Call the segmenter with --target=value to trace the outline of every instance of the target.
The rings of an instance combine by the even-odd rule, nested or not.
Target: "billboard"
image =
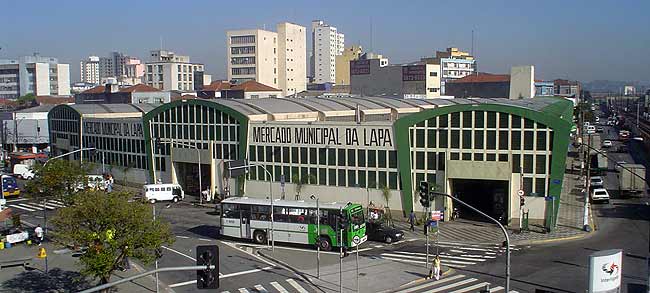
[[[425,81],[426,75],[426,69],[425,65],[408,65],[402,67],[402,81]]]
[[[590,255],[589,284],[589,293],[616,293],[620,292],[622,273],[622,249],[614,249],[608,250],[600,251]]]
[[[350,61],[350,75],[365,75],[370,74],[370,60],[352,60],[354,61]]]

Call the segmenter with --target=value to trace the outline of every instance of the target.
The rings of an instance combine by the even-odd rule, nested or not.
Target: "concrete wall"
[[[342,55],[335,57],[335,83],[338,85],[350,85],[350,61],[358,59],[362,52],[361,46],[352,46],[350,47],[346,47]]]
[[[302,26],[285,22],[277,25],[278,37],[278,41],[277,45],[278,51],[278,85],[284,96],[290,95],[294,93],[298,93],[306,90],[306,77],[307,73],[306,52],[306,28]]]
[[[36,63],[35,66],[35,80],[34,80],[36,95],[51,95],[50,86],[50,76],[49,71],[50,65],[47,63]],[[21,96],[30,91],[29,90],[23,93],[21,89]]]
[[[390,66],[380,67],[380,59],[370,59],[370,74],[358,75],[351,75],[350,79],[351,93],[368,96],[373,95],[381,96],[382,95],[402,95],[402,66]]]
[[[58,92],[51,94],[62,95],[70,95],[70,83],[69,64],[57,64],[57,72],[58,88]]]
[[[495,98],[508,98],[510,93],[510,82],[492,82],[470,83],[462,83],[446,82],[446,94],[457,98],[472,97]]]
[[[510,81],[510,86],[509,97],[510,99],[531,98],[535,96],[534,73],[534,66],[514,66],[511,68]]]

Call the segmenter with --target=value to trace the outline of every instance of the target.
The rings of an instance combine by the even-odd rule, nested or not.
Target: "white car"
[[[593,190],[591,194],[591,198],[592,202],[602,202],[609,203],[610,196],[609,195],[606,189],[602,188],[597,188]]]
[[[604,148],[608,148],[613,146],[613,144],[611,140],[604,140],[602,144],[603,149]]]
[[[590,187],[595,188],[603,188],[604,184],[603,178],[599,176],[595,176],[590,178]]]

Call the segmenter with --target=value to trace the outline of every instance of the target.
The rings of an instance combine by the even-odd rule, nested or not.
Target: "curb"
[[[257,254],[261,256],[279,264],[286,269],[301,277],[299,278],[301,278],[308,283],[313,290],[318,291],[325,292],[317,286],[312,280],[311,277],[310,277],[306,275],[302,272],[294,268],[290,265],[285,262],[278,259],[274,257],[267,255],[261,250],[257,250]]]
[[[410,286],[421,283],[427,280],[427,278],[419,278],[404,284],[398,287],[398,289],[402,289],[405,287]],[[455,272],[456,270],[452,268],[448,268],[446,271],[442,272],[441,277],[443,277],[451,274]]]
[[[547,239],[540,240],[536,240],[524,241],[513,243],[515,245],[536,245],[552,243],[568,241],[580,239],[585,237],[591,234],[592,233],[586,233],[578,235],[564,237]]]

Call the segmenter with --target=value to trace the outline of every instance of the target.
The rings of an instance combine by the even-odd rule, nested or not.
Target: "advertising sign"
[[[426,69],[425,65],[411,65],[409,66],[403,66],[402,69],[402,75],[403,81],[424,81],[426,77]]]
[[[354,61],[350,61],[350,75],[365,75],[370,74],[370,60],[352,60]]]
[[[589,292],[592,293],[616,293],[620,292],[622,272],[622,249],[613,249],[611,250],[600,251],[590,255]]]
[[[307,125],[295,125],[284,123],[274,125],[269,123],[251,123],[251,142],[254,144],[278,144],[290,146],[304,145],[325,147],[326,146],[367,147],[392,149],[394,140],[392,134],[392,127],[384,125],[378,126],[345,126],[329,124],[322,124],[314,123]]]
[[[435,211],[431,211],[431,220],[434,221],[439,221],[443,219],[443,215],[442,211],[437,210]]]

